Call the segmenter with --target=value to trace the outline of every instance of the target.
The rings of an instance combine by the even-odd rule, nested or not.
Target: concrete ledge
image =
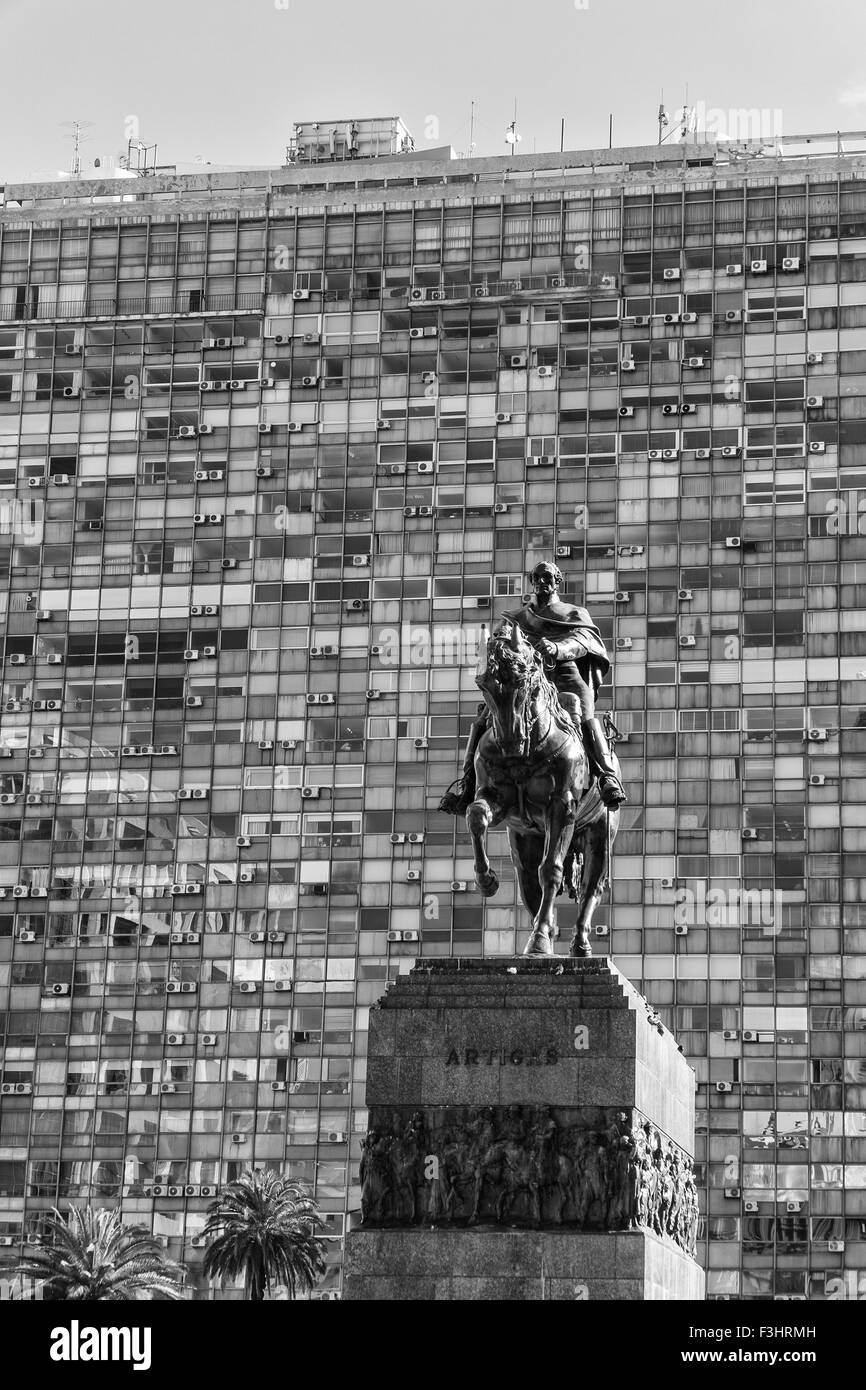
[[[494,1228],[415,1230],[353,1231],[346,1240],[343,1298],[356,1301],[412,1301],[436,1299],[454,1301],[529,1301],[549,1299],[560,1301],[702,1301],[705,1296],[705,1275],[697,1264],[669,1241],[647,1231],[601,1233],[538,1231],[504,1231]]]

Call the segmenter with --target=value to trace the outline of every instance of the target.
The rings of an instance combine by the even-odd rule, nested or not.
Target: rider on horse
[[[535,596],[517,612],[504,615],[505,620],[518,625],[527,639],[543,658],[546,673],[558,691],[560,703],[570,716],[582,741],[603,802],[609,809],[616,809],[628,799],[615,769],[602,724],[595,716],[595,696],[610,666],[602,638],[586,609],[571,606],[560,599],[558,593],[564,579],[557,565],[543,561],[531,573]],[[465,813],[475,796],[474,751],[489,724],[488,705],[482,704],[470,731],[461,778],[441,799],[439,810],[455,815]]]

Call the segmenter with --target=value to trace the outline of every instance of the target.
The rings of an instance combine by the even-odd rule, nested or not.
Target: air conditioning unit
[[[13,899],[14,898],[20,899],[29,897],[30,892],[29,885],[14,885],[12,892]]]
[[[503,514],[508,512],[509,508],[508,504],[500,503],[496,503],[493,507],[494,514]]]
[[[691,648],[696,646],[696,638],[692,635],[686,635],[679,638],[679,646],[682,648]]]
[[[295,433],[302,432],[303,428],[303,424],[300,422],[294,422],[290,421],[287,426],[288,433]]]
[[[806,397],[806,404],[807,408],[818,408],[824,406],[824,399],[823,395],[812,395]]]
[[[743,828],[741,835],[742,839],[747,840],[758,840],[758,831],[753,828]]]
[[[841,1240],[830,1240],[828,1243],[828,1252],[833,1253],[844,1253],[845,1249],[845,1241]]]
[[[301,797],[306,800],[311,799],[319,799],[321,795],[321,788],[312,786],[303,786],[301,789]]]
[[[67,983],[55,983],[49,987],[48,991],[51,995],[60,996],[64,996],[70,994],[70,985]]]
[[[428,748],[428,739],[425,737],[414,738],[414,747],[419,750]]]
[[[813,727],[808,729],[807,734],[807,740],[811,742],[825,742],[828,738],[828,732],[825,728]]]
[[[281,944],[285,942],[286,938],[286,933],[282,931],[267,931],[266,936],[268,942],[274,944]]]
[[[255,993],[257,988],[256,982],[246,980],[239,983],[239,991],[245,993]]]
[[[329,1131],[326,1135],[326,1142],[339,1143],[347,1142],[347,1133],[340,1131]]]
[[[678,281],[681,277],[681,270],[678,268],[665,268],[663,271],[663,279],[667,281]]]
[[[410,339],[419,339],[425,337],[425,330],[422,328],[410,328],[409,333]]]
[[[256,468],[256,476],[259,478],[268,478],[273,476],[273,471],[271,467],[265,465],[261,465]]]
[[[677,325],[680,321],[680,315],[675,313],[670,313],[662,315],[662,320],[665,325]]]
[[[365,693],[365,697],[368,702],[382,698],[382,692],[376,689],[368,689]]]
[[[446,292],[442,289],[434,289],[429,291],[428,297],[431,301],[438,302],[446,301]]]
[[[741,451],[739,446],[724,446],[721,451],[721,456],[724,458],[732,458],[739,457]]]
[[[744,1030],[742,1036],[744,1042],[755,1042],[759,1041],[758,1033],[753,1030]]]
[[[311,375],[309,376],[305,376],[301,378],[301,386],[306,387],[316,387],[319,383],[319,377]]]
[[[688,403],[683,403],[680,407],[680,414],[687,415],[695,414],[697,411],[696,405]]]
[[[681,601],[688,601],[693,599],[693,590],[684,588],[678,590],[678,599]]]
[[[241,870],[238,875],[238,883],[252,883],[256,881],[256,872],[254,868],[243,870]]]
[[[292,296],[294,301],[305,301],[310,299],[310,289],[295,289]]]
[[[30,488],[38,488],[45,485],[45,477],[41,475],[39,476],[30,477],[27,481]]]
[[[406,882],[419,882],[422,878],[421,870],[417,869],[406,869]]]
[[[560,545],[555,548],[556,558],[570,558],[572,554],[572,546],[568,545]]]
[[[287,1089],[287,1083],[284,1081],[275,1081],[270,1084],[273,1092],[285,1092]]]
[[[555,368],[551,366],[539,366],[537,369],[537,376],[540,378],[551,378],[555,376]]]
[[[217,656],[217,648],[214,646],[205,646],[201,649],[201,653],[204,658],[212,658]]]
[[[629,602],[631,596],[629,591],[616,591],[614,597],[616,603],[625,603]]]
[[[732,276],[741,274],[743,268],[741,264],[735,263],[730,263],[725,266],[725,272],[727,276]]]
[[[466,881],[455,880],[450,883],[451,892],[460,893],[468,891],[468,885]]]
[[[650,325],[651,321],[651,317],[647,315],[633,316],[633,322],[635,326],[640,326],[645,327]]]
[[[697,322],[698,315],[696,313],[688,312],[680,314],[680,322],[684,324],[691,324]]]
[[[806,354],[806,361],[808,365],[822,364],[824,355],[823,352],[810,352]]]
[[[52,610],[39,610],[36,615],[38,621],[50,620],[52,617]]]
[[[747,1213],[757,1213],[759,1209],[758,1201],[750,1200],[746,1200],[744,1203],[744,1211]]]
[[[635,369],[635,363],[633,359],[629,358],[620,359],[620,369],[624,372],[633,372]]]
[[[74,398],[78,398],[81,394],[80,388],[74,387],[64,387],[62,393],[63,397],[69,399]]]
[[[425,838],[425,832],[411,832],[408,836],[408,842],[414,844],[424,843]]]
[[[272,424],[265,422],[260,422],[257,426],[257,430],[260,435],[268,434],[272,432],[273,427]]]
[[[632,649],[633,645],[633,640],[628,637],[620,637],[616,639],[616,649],[623,651]]]
[[[728,310],[725,314],[725,321],[729,323],[738,323],[742,321],[742,312],[739,310]]]
[[[801,267],[800,257],[783,257],[781,266],[782,270],[788,272],[795,271],[799,271]]]
[[[826,451],[826,444],[822,441],[811,441],[809,444],[809,454],[824,454]]]
[[[826,776],[822,774],[813,774],[809,776],[809,785],[814,786],[823,786],[826,782]]]
[[[652,449],[648,451],[648,461],[660,461],[663,456],[663,451],[658,449]]]
[[[9,659],[11,665],[26,665],[30,658],[26,655],[16,653],[11,655]]]
[[[802,1203],[798,1201],[788,1201],[786,1204],[786,1212],[790,1214],[795,1214],[800,1212],[802,1208]]]
[[[223,559],[221,562],[221,568],[224,570],[232,570],[238,567],[238,561],[235,559]]]
[[[737,549],[741,548],[741,538],[738,536],[729,536],[725,538],[725,546],[729,549]]]
[[[391,421],[381,417],[376,420],[376,428],[379,430],[389,430],[392,426]]]
[[[275,379],[265,377],[267,378],[260,378],[257,382],[253,383],[262,389],[272,389],[276,384]]]
[[[664,877],[659,880],[660,887],[664,889],[671,889],[675,887],[676,881],[674,878]]]
[[[410,289],[409,296],[410,302],[422,302],[426,300],[428,292],[426,288],[422,287],[413,287]]]
[[[556,455],[541,455],[539,456],[532,456],[528,461],[529,465],[535,467],[544,467],[555,466],[556,462]]]
[[[684,924],[677,924],[674,929],[677,936],[687,936],[689,932],[689,927]]]
[[[177,1046],[184,1045],[186,1040],[184,1034],[180,1033],[170,1033],[166,1035],[166,1044],[172,1046]]]
[[[188,708],[198,708],[203,706],[203,701],[202,697],[194,696],[189,696],[185,698],[185,706]]]
[[[676,460],[679,456],[679,451],[676,449],[666,449],[662,451],[662,456],[664,460]]]
[[[750,272],[753,274],[759,274],[766,273],[769,265],[765,259],[753,259],[750,263]]]
[[[177,1084],[170,1082],[165,1082],[160,1084],[160,1094],[177,1094]],[[164,1195],[164,1188],[155,1186],[152,1190],[153,1195]]]
[[[683,359],[683,365],[693,369],[703,368],[705,365],[705,358],[701,356],[694,356]]]
[[[434,473],[435,469],[433,462],[429,461],[422,461],[417,464],[417,472],[420,474],[429,474]]]
[[[730,1199],[739,1199],[741,1195],[741,1191],[739,1187],[733,1187],[724,1189],[724,1197]]]
[[[703,448],[695,450],[695,459],[707,459],[711,458],[712,450],[707,448]]]
[[[346,602],[345,609],[346,613],[359,612],[367,612],[368,604],[366,600],[356,598]]]
[[[504,412],[497,412],[495,416],[495,423],[500,424],[509,423],[512,417],[510,413]]]
[[[245,1144],[247,1141],[247,1135],[240,1132],[234,1132],[231,1136],[231,1140],[232,1144],[239,1145]]]
[[[620,406],[618,409],[618,414],[620,418],[632,418],[635,414],[635,408],[631,406]],[[666,410],[669,408],[665,407],[662,409]]]
[[[18,941],[25,944],[34,944],[37,940],[37,936],[35,932],[25,931],[20,931],[18,934]]]

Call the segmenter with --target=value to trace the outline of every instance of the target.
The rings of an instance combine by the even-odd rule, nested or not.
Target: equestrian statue
[[[493,896],[500,884],[486,854],[487,830],[505,824],[522,900],[532,919],[532,931],[523,955],[531,957],[551,957],[557,932],[554,905],[564,887],[579,907],[570,953],[578,958],[592,955],[589,939],[592,917],[609,879],[610,849],[617,830],[620,806],[627,800],[617,759],[595,710],[596,694],[611,666],[604,643],[587,610],[563,602],[558,595],[564,579],[556,564],[543,562],[532,571],[533,597],[517,612],[506,614],[483,647],[475,680],[484,698],[470,732],[461,778],[443,797],[439,809],[448,814],[464,814],[473,843],[476,882],[484,896]]]

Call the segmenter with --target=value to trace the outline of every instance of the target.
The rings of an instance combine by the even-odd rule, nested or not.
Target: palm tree
[[[248,1170],[227,1185],[210,1205],[203,1233],[208,1242],[202,1271],[209,1278],[236,1280],[243,1275],[246,1300],[263,1300],[272,1285],[285,1285],[291,1297],[312,1287],[325,1270],[324,1244],[317,1234],[322,1226],[317,1203],[301,1185],[268,1170]]]
[[[43,1295],[50,1300],[131,1301],[146,1299],[180,1300],[184,1297],[182,1268],[164,1257],[161,1247],[144,1226],[125,1226],[118,1210],[72,1207],[65,1215],[55,1208],[45,1220],[41,1243],[27,1251],[16,1273],[42,1282]]]

